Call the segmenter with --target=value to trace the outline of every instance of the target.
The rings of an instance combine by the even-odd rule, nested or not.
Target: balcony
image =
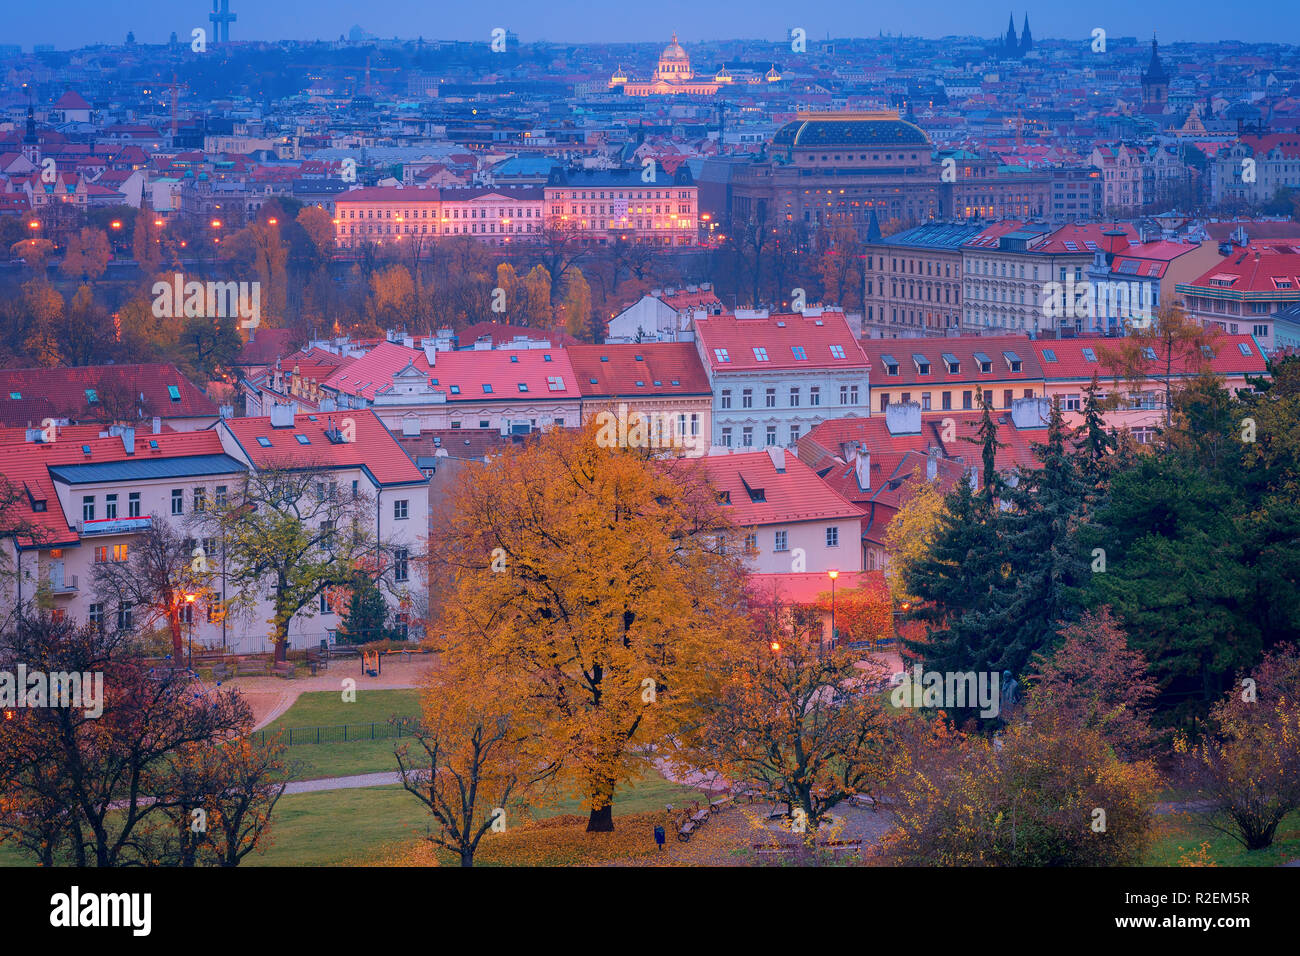
[[[48,577],[49,592],[56,595],[64,595],[75,594],[78,590],[79,581],[77,575],[67,576],[62,562],[58,561],[50,565]]]
[[[152,516],[143,517],[102,519],[86,521],[81,519],[77,523],[77,531],[80,536],[93,536],[97,535],[133,533],[146,530],[152,525]]]

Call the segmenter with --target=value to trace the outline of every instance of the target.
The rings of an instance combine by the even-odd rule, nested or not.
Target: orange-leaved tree
[[[717,691],[712,662],[742,628],[743,576],[739,559],[726,541],[730,524],[700,469],[685,459],[655,460],[642,450],[599,446],[593,424],[580,430],[550,430],[523,445],[509,449],[487,467],[465,471],[451,495],[431,547],[431,560],[451,570],[451,593],[443,599],[442,630],[449,647],[461,642],[480,645],[482,666],[500,675],[512,718],[543,741],[540,759],[559,766],[564,776],[590,803],[589,831],[611,831],[613,800],[620,785],[644,772],[653,746],[664,741],[682,721],[692,701]]]

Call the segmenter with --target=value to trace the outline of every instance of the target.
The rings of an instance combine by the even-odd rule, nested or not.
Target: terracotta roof
[[[0,444],[0,476],[17,489],[27,491],[17,497],[17,519],[45,532],[39,542],[20,536],[19,547],[47,547],[78,543],[79,537],[60,506],[49,468],[61,466],[221,455],[223,451],[219,438],[214,431],[164,432],[156,435],[136,429],[133,454],[129,454],[121,436],[107,436],[106,431],[95,426],[74,426],[56,430],[54,442],[30,442],[19,440]],[[45,510],[35,511],[35,503],[44,500]]]
[[[245,343],[232,364],[239,366],[272,365],[276,359],[288,351],[294,332],[289,329],[261,329]]]
[[[718,491],[727,495],[726,514],[737,527],[861,517],[860,509],[828,486],[806,465],[793,455],[780,449],[712,456],[688,460],[704,470],[709,480]],[[784,457],[784,470],[779,473],[774,460]]]
[[[220,427],[226,428],[255,467],[317,467],[338,468],[359,467],[368,471],[380,485],[403,484],[427,480],[379,418],[371,410],[347,410],[339,412],[295,415],[293,427],[273,428],[269,416],[223,420]],[[350,426],[354,441],[332,441],[326,431],[341,433]]]
[[[10,404],[35,399],[48,401],[51,415],[89,422],[108,420],[100,397],[111,395],[131,396],[138,403],[143,394],[143,418],[157,415],[163,418],[217,417],[218,412],[214,403],[171,364],[153,364],[0,370],[0,424],[25,425],[30,417],[30,405],[16,404],[11,415]]]
[[[899,386],[919,386],[967,383],[1032,380],[1042,379],[1042,372],[1027,335],[1013,334],[1000,336],[961,336],[941,338],[901,339],[869,339],[861,341],[861,347],[872,365],[871,385],[877,390]],[[981,372],[982,362],[976,356],[984,356],[989,364],[989,372]],[[956,361],[957,372],[950,372],[949,356]],[[1020,362],[1019,371],[1012,371],[1015,360]],[[922,375],[922,371],[928,364],[928,372]],[[891,374],[891,369],[897,369],[897,374]]]
[[[710,383],[692,342],[677,343],[608,344],[570,346],[565,349],[574,370],[578,388],[583,396],[634,398],[641,395],[711,395]]]
[[[1047,381],[1072,380],[1086,383],[1096,372],[1100,382],[1115,382],[1117,377],[1106,365],[1106,355],[1117,353],[1122,340],[1097,336],[1083,336],[1077,338],[1054,340],[1038,340],[1033,343]],[[1206,356],[1212,369],[1220,375],[1258,374],[1266,371],[1266,361],[1252,335],[1231,335],[1212,328],[1208,330],[1210,337],[1210,356]],[[1176,355],[1172,371],[1178,375],[1195,375],[1201,370],[1202,360],[1197,357],[1190,362]],[[1158,358],[1150,361],[1153,371],[1164,372],[1162,361]]]
[[[1300,290],[1300,237],[1294,245],[1279,242],[1253,243],[1220,260],[1190,283],[1179,284],[1213,290],[1214,294],[1227,293],[1224,297],[1232,298],[1242,293],[1293,294]]]
[[[738,318],[733,315],[711,316],[696,320],[695,332],[706,362],[716,372],[763,369],[850,368],[866,369],[870,367],[867,357],[853,335],[842,312],[828,310],[819,315],[775,314],[762,318]]]

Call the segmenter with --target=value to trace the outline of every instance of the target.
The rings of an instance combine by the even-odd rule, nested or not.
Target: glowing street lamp
[[[836,609],[835,588],[837,579],[839,575],[838,569],[833,568],[828,570],[828,576],[831,580],[832,590],[831,629],[831,645],[833,650],[836,640],[835,613]]]
[[[189,657],[188,666],[192,667],[193,647],[193,629],[194,625],[193,618],[193,606],[196,599],[197,595],[193,593],[188,592],[184,594],[184,599],[189,608],[187,615],[189,619]]]

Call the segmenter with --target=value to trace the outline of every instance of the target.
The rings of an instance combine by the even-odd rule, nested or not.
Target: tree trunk
[[[287,633],[287,627],[277,629],[274,639],[274,663],[283,663],[287,661],[288,638]]]
[[[585,832],[613,832],[614,828],[612,816],[612,802],[606,802],[603,806],[591,810],[588,823]]]
[[[171,630],[173,646],[173,661],[177,663],[183,662],[185,658],[182,633],[182,629],[178,613],[173,612],[169,617],[169,625]]]

